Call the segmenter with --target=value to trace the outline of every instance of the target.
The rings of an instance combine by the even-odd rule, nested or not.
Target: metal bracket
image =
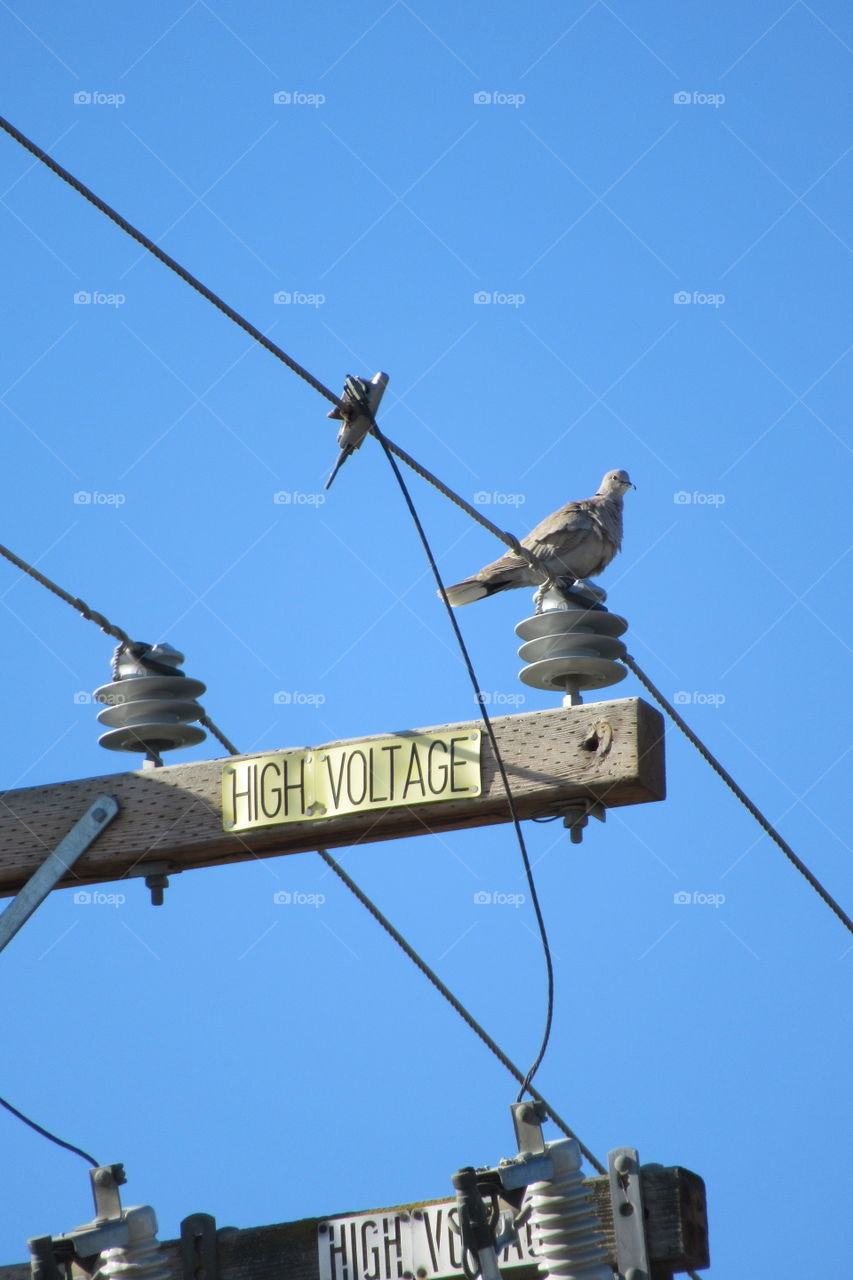
[[[95,1208],[95,1222],[121,1219],[122,1209],[119,1187],[127,1181],[123,1163],[89,1169]]]
[[[119,806],[115,797],[103,795],[98,797],[87,811],[43,862],[0,916],[0,952],[4,949],[83,852],[91,845],[119,812]]]
[[[329,489],[338,471],[346,460],[361,444],[373,425],[376,413],[388,381],[388,374],[379,371],[371,380],[350,376],[346,378],[342,402],[352,410],[346,415],[338,406],[328,414],[328,418],[344,420],[336,438],[341,450],[324,488]]]
[[[639,1157],[636,1149],[623,1147],[612,1150],[608,1155],[609,1177],[618,1273],[622,1280],[650,1280],[651,1275],[645,1235],[644,1213],[641,1190]]]
[[[536,1101],[527,1101],[511,1104],[511,1111],[519,1152],[537,1154],[545,1152],[546,1148],[542,1132],[542,1125],[547,1118],[547,1110],[543,1103]]]
[[[218,1280],[219,1274],[216,1223],[214,1216],[204,1213],[195,1213],[182,1220],[181,1225],[180,1252],[183,1280]]]

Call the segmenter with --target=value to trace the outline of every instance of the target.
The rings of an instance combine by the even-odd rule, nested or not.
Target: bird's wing
[[[598,527],[587,502],[571,502],[542,520],[522,541],[523,545],[535,554],[546,557],[556,551],[563,556],[586,540]]]

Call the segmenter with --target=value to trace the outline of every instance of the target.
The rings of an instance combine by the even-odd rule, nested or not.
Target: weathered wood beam
[[[15,894],[99,793],[115,795],[120,805],[119,815],[59,884],[66,888],[140,875],[145,863],[166,861],[173,872],[264,857],[417,835],[509,821],[507,802],[488,739],[481,736],[481,794],[377,808],[233,832],[223,829],[222,788],[223,770],[269,758],[270,753],[183,764],[5,792],[0,797],[0,896]],[[589,797],[610,808],[662,799],[665,793],[663,723],[660,713],[641,700],[632,698],[496,718],[492,721],[520,817],[551,813],[568,801]],[[472,721],[400,734],[401,743],[417,734],[476,732],[482,723]],[[370,744],[389,740],[378,735],[316,748],[316,754],[337,749],[368,752]]]

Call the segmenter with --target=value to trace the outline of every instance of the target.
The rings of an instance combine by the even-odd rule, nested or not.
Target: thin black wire
[[[93,1157],[82,1149],[61,1139],[25,1115],[2,1097],[0,1097],[0,1105],[35,1131],[57,1145],[73,1153],[77,1154],[87,1161],[92,1167],[99,1168],[99,1162]]]
[[[52,593],[75,609],[85,620],[92,621],[103,631],[127,646],[134,644],[128,633],[115,624],[110,622],[104,615],[94,610],[80,598],[72,595],[56,583],[2,544],[0,544],[0,554],[6,559]],[[230,755],[238,754],[237,749],[204,711],[198,717],[199,722],[223,745]]]
[[[266,349],[333,404],[339,405],[338,397],[250,322],[194,276],[101,198],[1,115],[0,127],[56,175],[68,184],[161,262],[169,268]]]
[[[506,795],[509,810],[521,854],[542,943],[547,973],[547,1008],[544,1032],[538,1053],[526,1076],[522,1080],[518,1100],[520,1101],[530,1084],[545,1054],[550,1037],[553,1018],[554,990],[553,966],[548,938],[524,837],[512,794],[508,777],[494,730],[472,662],[453,609],[447,597],[443,581],[428,539],[410,493],[384,435],[374,423],[372,430],[384,450],[416,528],[446,610],[475,694],[479,709],[492,749]]]

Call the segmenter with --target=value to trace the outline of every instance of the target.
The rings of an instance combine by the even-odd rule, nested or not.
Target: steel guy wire
[[[276,344],[172,258],[5,118],[0,115],[0,127],[55,174],[67,183],[258,342],[329,401],[346,413],[347,405]],[[853,922],[742,790],[641,670],[635,659],[629,659],[628,666],[711,766],[727,784],[759,824],[793,863],[849,931],[853,934]],[[541,561],[511,534],[502,530],[405,451],[384,436],[386,447],[424,479],[515,552],[548,580],[549,576]],[[202,721],[232,754],[237,754],[211,723]],[[97,622],[100,616],[90,611],[82,615]],[[36,572],[21,563],[22,568],[40,580]],[[6,557],[19,562],[4,550]]]

